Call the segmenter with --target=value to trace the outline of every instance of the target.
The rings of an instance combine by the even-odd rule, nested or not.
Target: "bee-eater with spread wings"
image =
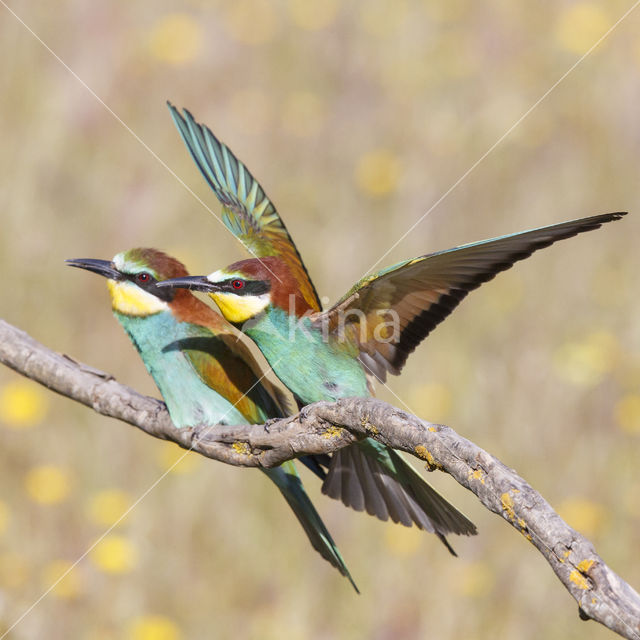
[[[223,206],[223,221],[255,257],[203,276],[176,279],[158,284],[162,288],[184,287],[208,292],[227,319],[254,340],[281,381],[293,392],[300,404],[352,396],[369,396],[371,375],[384,382],[388,373],[399,374],[410,353],[459,303],[468,292],[539,249],[621,217],[621,213],[605,214],[468,245],[402,262],[360,281],[333,307],[324,313],[303,262],[273,204],[245,166],[205,126],[198,124],[186,110],[183,117],[170,105],[172,116],[196,164]],[[475,526],[436,492],[397,453],[370,438],[335,452],[322,492],[360,510],[410,526],[412,522],[444,539],[446,533],[475,534]]]
[[[164,399],[172,421],[179,428],[200,425],[233,424],[263,424],[267,419],[286,416],[286,401],[280,391],[265,379],[258,363],[234,330],[222,317],[188,291],[159,289],[156,282],[169,278],[188,276],[188,272],[179,261],[156,249],[136,248],[117,254],[112,261],[89,259],[74,259],[66,261],[72,266],[86,269],[106,277],[114,313],[138,351]],[[273,469],[261,469],[276,485],[297,517],[314,548],[356,587],[338,549],[307,494],[293,462],[289,461]],[[317,460],[302,458],[303,462],[322,478],[326,475]]]

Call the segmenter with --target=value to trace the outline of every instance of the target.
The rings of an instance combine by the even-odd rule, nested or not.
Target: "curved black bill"
[[[170,279],[158,282],[156,287],[163,288],[183,288],[191,290],[207,292],[220,291],[219,286],[208,281],[206,276],[190,276],[188,277],[183,277]]]
[[[110,279],[119,280],[123,278],[122,274],[114,268],[110,261],[95,259],[68,259],[64,261],[70,266],[84,269],[98,274]]]

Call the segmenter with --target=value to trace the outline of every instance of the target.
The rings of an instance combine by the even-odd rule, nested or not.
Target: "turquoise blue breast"
[[[323,336],[322,331],[313,328],[308,318],[298,319],[290,318],[282,309],[270,307],[267,313],[261,315],[245,324],[241,329],[254,340],[280,380],[301,400],[306,404],[322,400],[334,401],[340,398],[354,396],[365,397],[369,395],[365,373],[353,350],[338,342],[335,338]]]
[[[132,317],[114,313],[136,347],[164,399],[173,422],[178,428],[200,424],[246,424],[247,420],[231,403],[202,382],[185,356],[177,346],[177,342],[186,338],[201,337],[204,329],[184,322],[177,322],[173,315],[168,311],[145,317]],[[213,335],[207,332],[210,337],[215,340]]]

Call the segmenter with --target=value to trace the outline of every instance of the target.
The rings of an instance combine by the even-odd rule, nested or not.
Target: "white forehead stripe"
[[[117,253],[119,254],[115,255],[112,261],[117,270],[122,271],[122,268],[123,270],[125,264],[124,260],[123,255],[122,253]]]
[[[242,278],[246,277],[240,274],[234,273],[229,273],[223,270],[218,270],[213,272],[206,277],[208,281],[214,283],[227,280],[235,277]]]

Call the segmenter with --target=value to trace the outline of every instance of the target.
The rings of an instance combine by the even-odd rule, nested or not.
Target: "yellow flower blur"
[[[3,534],[6,530],[10,520],[10,510],[8,506],[5,502],[0,500],[0,534]]]
[[[174,622],[165,616],[153,616],[149,615],[140,617],[133,621],[130,626],[128,636],[129,640],[180,640],[182,637],[180,630]]]
[[[239,42],[250,45],[261,45],[270,42],[275,36],[278,26],[278,20],[272,3],[267,0],[236,0],[229,4],[225,24],[230,34]]]
[[[200,455],[192,452],[187,452],[174,444],[162,443],[157,458],[162,468],[176,474],[185,474],[190,473],[200,466],[202,459]]]
[[[449,416],[452,404],[452,398],[450,388],[440,383],[435,382],[431,383],[425,383],[411,389],[409,399],[409,406],[419,415],[423,415],[433,422],[444,422]]]
[[[89,520],[100,526],[108,527],[113,525],[117,522],[121,524],[124,520],[123,516],[133,502],[132,498],[125,492],[118,489],[107,489],[94,494],[89,501],[86,509]]]
[[[57,504],[65,500],[69,494],[71,489],[71,480],[69,472],[63,467],[52,465],[42,465],[32,468],[27,474],[25,480],[25,487],[30,498],[37,503],[49,505]]]
[[[584,54],[604,35],[611,25],[610,21],[600,6],[587,2],[573,5],[567,8],[561,15],[556,27],[556,39],[562,47],[573,53]]]
[[[113,574],[117,574],[126,573],[132,570],[137,564],[137,560],[138,556],[137,551],[131,542],[123,536],[117,535],[108,535],[98,543],[90,553],[91,559],[95,566],[106,573]]]
[[[379,197],[385,196],[397,189],[400,173],[400,163],[398,159],[391,151],[384,149],[379,149],[362,155],[357,164],[355,171],[355,176],[358,187],[365,193],[370,196]]]
[[[202,29],[194,19],[187,14],[176,13],[167,15],[157,21],[150,33],[148,43],[149,49],[153,56],[162,61],[174,65],[182,65],[195,59],[202,49],[203,39]]]
[[[385,528],[384,533],[384,540],[386,548],[392,553],[398,556],[411,556],[416,554],[420,549],[423,543],[424,533],[416,527],[390,526]]]
[[[465,565],[462,569],[462,574],[457,584],[458,590],[461,595],[468,597],[480,597],[486,595],[493,587],[495,581],[494,574],[491,568],[487,563],[479,562],[474,562]]]
[[[615,408],[615,413],[616,421],[621,429],[627,433],[640,434],[640,395],[636,394],[627,394],[618,401]]]
[[[554,356],[554,362],[556,373],[565,380],[579,386],[594,386],[602,381],[607,374],[614,368],[619,355],[619,346],[614,335],[604,331],[598,331],[590,334],[584,340],[577,342],[567,342],[558,349]]]
[[[309,2],[309,0],[289,0],[289,7],[292,18],[295,24],[300,27],[307,30],[320,30],[330,25],[333,21],[336,15],[339,4],[337,0],[323,0],[320,2]]]
[[[74,568],[64,575],[71,567],[71,563],[61,560],[54,560],[45,567],[42,574],[42,588],[48,589],[55,584],[50,592],[62,599],[71,599],[76,597],[80,594],[81,588],[81,583],[78,570]],[[60,579],[63,574],[64,578]]]
[[[326,110],[318,95],[309,91],[297,91],[291,93],[287,98],[283,106],[282,119],[283,128],[293,135],[300,137],[310,137],[318,133],[321,128],[325,118]]]
[[[28,428],[36,425],[44,419],[49,405],[49,400],[45,392],[33,381],[19,379],[5,385],[0,391],[0,421],[8,427],[16,429]]]
[[[18,553],[9,552],[0,554],[0,587],[7,589],[15,589],[20,587],[26,583],[29,579],[29,566],[26,558]]]
[[[578,498],[572,498],[566,500],[560,504],[557,510],[558,514],[571,526],[588,537],[595,536],[602,532],[607,523],[607,512],[603,506],[595,502],[586,499]]]

